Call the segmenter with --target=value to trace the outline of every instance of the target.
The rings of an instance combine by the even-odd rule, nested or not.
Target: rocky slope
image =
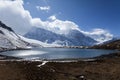
[[[90,48],[103,49],[116,49],[120,50],[120,39],[118,40],[116,40],[105,43],[104,44],[96,45]]]

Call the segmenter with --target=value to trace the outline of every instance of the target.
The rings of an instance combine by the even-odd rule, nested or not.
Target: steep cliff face
[[[14,49],[27,48],[29,43],[26,42],[21,39],[12,29],[13,28],[11,28],[7,26],[3,23],[0,21],[0,47],[1,51],[3,49]]]

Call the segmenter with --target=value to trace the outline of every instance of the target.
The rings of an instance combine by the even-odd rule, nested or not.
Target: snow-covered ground
[[[42,42],[37,40],[26,38],[22,36],[19,35],[21,39],[31,44],[35,44],[34,45],[36,44],[36,46],[39,45],[37,46],[41,45],[41,47],[60,47],[62,46],[55,43],[50,44]]]

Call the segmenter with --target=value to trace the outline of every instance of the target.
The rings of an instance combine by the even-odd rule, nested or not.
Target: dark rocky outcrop
[[[111,42],[98,45],[93,46],[89,48],[100,49],[115,49],[120,50],[120,39],[118,40],[116,40]]]

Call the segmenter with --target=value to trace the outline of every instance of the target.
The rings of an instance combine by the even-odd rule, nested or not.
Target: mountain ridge
[[[54,43],[66,46],[90,46],[95,44],[96,43],[98,42],[93,39],[87,36],[76,30],[72,30],[68,32],[70,33],[66,34],[57,34],[51,31],[40,28],[35,27],[31,29],[28,33],[24,35],[25,37],[38,40],[44,42],[50,43]]]
[[[0,51],[12,50],[19,49],[27,49],[33,46],[34,45],[36,44],[32,44],[22,39],[19,35],[15,33],[13,29],[10,27],[9,27],[1,21],[0,22]]]
[[[117,50],[115,49],[120,50],[120,39],[117,40],[114,40],[106,43],[97,45],[91,47],[89,48],[98,49],[112,49]]]

